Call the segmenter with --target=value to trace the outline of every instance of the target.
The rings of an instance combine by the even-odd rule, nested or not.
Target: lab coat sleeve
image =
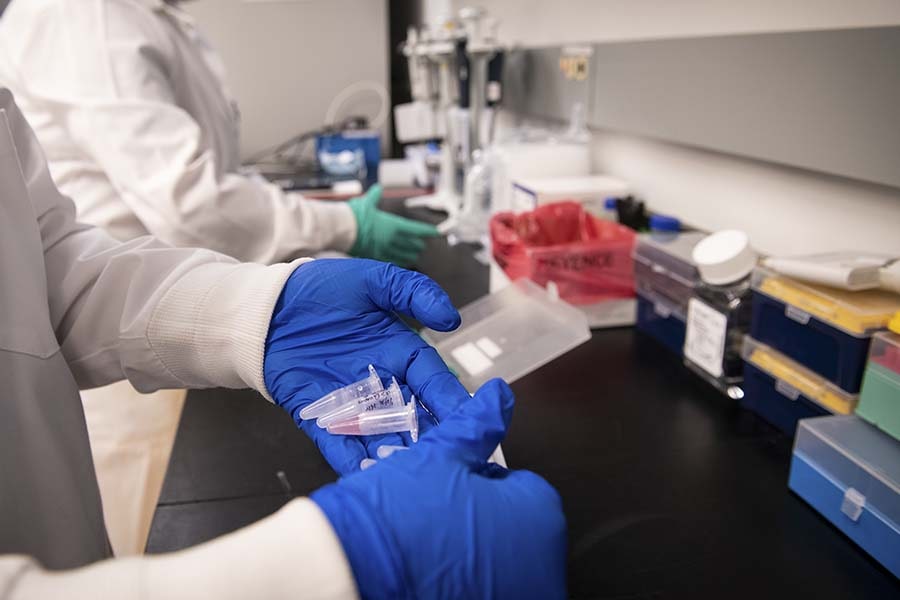
[[[303,260],[270,266],[238,263],[229,257],[207,250],[172,248],[148,236],[121,244],[99,229],[76,222],[73,202],[60,194],[50,176],[38,142],[7,90],[0,89],[0,109],[6,110],[27,193],[33,205],[43,243],[49,310],[56,338],[80,388],[99,386],[127,377],[140,392],[163,388],[250,387],[266,394],[262,371],[265,339],[273,308],[288,276]]]
[[[104,600],[176,600],[200,598],[235,600],[248,598],[320,600],[352,599],[358,597],[353,576],[341,546],[326,517],[311,500],[303,498],[291,502],[275,514],[243,529],[190,549],[170,554],[109,560],[77,570],[58,572],[44,571],[25,557],[0,557],[0,600]]]
[[[178,73],[186,67],[152,11],[135,2],[38,0],[14,6],[7,17],[17,19],[5,28],[14,32],[4,44],[17,72],[17,85],[28,91],[29,101],[49,108],[76,146],[104,171],[117,192],[150,234],[172,245],[209,248],[245,261],[269,263],[310,255],[325,249],[348,251],[355,240],[357,228],[353,213],[345,203],[315,201],[284,191],[258,177],[247,177],[233,172],[236,165],[225,166],[226,157],[216,155],[209,133],[179,105],[174,80],[204,76],[199,73]],[[224,110],[220,107],[206,107],[208,111]]]

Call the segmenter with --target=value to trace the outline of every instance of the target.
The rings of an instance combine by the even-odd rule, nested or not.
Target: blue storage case
[[[692,257],[693,247],[707,235],[699,232],[657,232],[638,236],[634,252],[635,284],[638,300],[636,328],[657,340],[680,357],[683,353],[686,328],[685,322],[688,304],[700,276]]]
[[[370,184],[378,181],[378,173],[380,161],[381,149],[380,135],[377,131],[360,130],[316,136],[316,157],[323,153],[336,153],[347,150],[360,150],[363,154],[366,167],[366,182]]]
[[[746,361],[744,369],[744,377],[742,406],[755,413],[782,431],[793,436],[799,420],[812,417],[825,416],[830,413],[794,388]]]
[[[900,578],[900,442],[854,416],[830,416],[799,421],[788,485],[792,490],[896,576]]]
[[[773,349],[757,341],[748,335],[743,340],[742,357],[745,363],[742,406],[756,413],[786,433],[794,435],[798,420],[832,414],[851,414],[857,405],[859,397],[846,392]]]
[[[663,301],[654,301],[638,293],[637,300],[637,317],[636,328],[655,339],[677,355],[682,356],[685,338],[686,326],[683,318],[679,318],[677,312]]]
[[[851,292],[796,282],[763,268],[756,268],[753,277],[754,296],[751,334],[756,340],[770,346],[853,394],[859,393],[871,338],[874,332],[885,327],[892,314],[900,309],[900,296],[879,291]]]

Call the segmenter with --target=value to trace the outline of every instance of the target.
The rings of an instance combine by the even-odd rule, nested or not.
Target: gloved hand
[[[378,203],[382,194],[381,185],[374,185],[363,196],[349,200],[349,205],[357,221],[357,233],[356,240],[349,253],[354,256],[370,258],[393,263],[403,266],[409,266],[415,263],[425,246],[423,238],[439,236],[437,229],[432,225],[408,219],[379,210]]]
[[[446,293],[427,276],[401,269],[390,264],[358,259],[320,259],[300,265],[290,276],[275,306],[267,335],[264,359],[264,381],[271,396],[315,442],[330,465],[341,475],[359,470],[361,459],[376,457],[377,447],[383,444],[409,445],[409,436],[394,434],[360,437],[329,434],[312,420],[303,422],[299,416],[300,409],[331,391],[365,377],[369,363],[373,364],[386,385],[390,375],[396,376],[408,401],[412,393],[440,420],[470,396],[435,351],[400,319],[394,311],[414,317],[428,327],[441,331],[453,330],[460,324],[460,317]],[[420,431],[425,432],[434,421],[431,416],[420,409]]]
[[[513,404],[512,390],[501,380],[492,380],[409,451],[397,452],[366,470],[315,491],[311,497],[326,515],[341,542],[363,598],[407,599],[430,598],[554,599],[566,597],[566,527],[559,496],[547,482],[532,472],[507,470],[484,461],[505,435]]]

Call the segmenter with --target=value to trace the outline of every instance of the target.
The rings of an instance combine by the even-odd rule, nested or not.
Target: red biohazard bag
[[[570,303],[578,305],[592,304],[606,300],[635,297],[632,253],[635,237],[634,231],[617,223],[600,219],[588,214],[578,202],[565,201],[540,206],[535,210],[520,214],[505,212],[496,214],[490,222],[493,257],[511,280],[526,277],[545,287],[550,280],[557,285],[561,297]]]

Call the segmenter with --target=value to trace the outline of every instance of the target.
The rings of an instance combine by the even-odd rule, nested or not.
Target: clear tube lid
[[[404,403],[402,393],[396,379],[392,378],[390,386],[386,389],[376,391],[369,395],[347,403],[329,412],[318,417],[317,423],[320,428],[326,428],[329,424],[345,420],[359,414],[402,407]]]
[[[360,399],[364,399],[374,393],[384,389],[381,381],[374,367],[370,364],[368,368],[369,374],[366,378],[333,391],[303,408],[300,412],[300,418],[306,420],[317,418],[339,409],[347,404],[356,404]]]

